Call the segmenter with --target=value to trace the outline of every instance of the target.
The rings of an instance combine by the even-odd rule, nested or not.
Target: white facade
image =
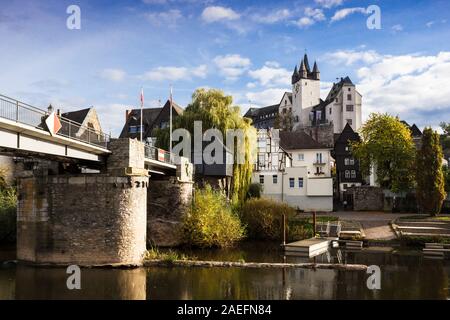
[[[295,125],[308,126],[310,125],[309,115],[312,110],[312,107],[320,103],[320,80],[308,79],[300,79],[297,83],[293,84],[293,111],[294,119],[299,119],[298,123],[295,123]]]
[[[341,133],[348,122],[355,132],[362,126],[362,95],[358,92],[353,84],[346,84],[344,83],[331,103],[327,105],[325,110],[327,123],[333,122],[334,126],[334,133]]]
[[[278,141],[272,137],[278,137],[276,130],[272,130],[270,142],[264,143],[263,138],[265,135],[269,141],[267,130],[258,132],[259,155],[263,154],[259,160],[252,177],[252,182],[261,184],[263,188],[263,197],[269,198],[286,203],[293,207],[306,211],[316,211],[329,212],[333,210],[333,190],[331,172],[331,163],[333,160],[330,153],[330,149],[325,148],[321,149],[312,149],[280,150]],[[282,165],[275,166],[275,162]],[[284,157],[285,160],[279,161]]]

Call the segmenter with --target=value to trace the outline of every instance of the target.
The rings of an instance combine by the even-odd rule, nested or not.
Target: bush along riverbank
[[[196,190],[194,200],[189,214],[184,218],[182,231],[185,246],[200,248],[224,248],[232,246],[242,240],[255,240],[282,241],[283,237],[283,215],[286,220],[286,233],[288,241],[295,241],[309,238],[314,236],[312,218],[299,216],[296,210],[286,204],[273,200],[261,198],[249,198],[240,206],[233,205],[222,192],[212,189],[208,184],[205,188]],[[338,220],[337,218],[321,216],[316,220],[320,221]]]
[[[16,190],[14,187],[7,184],[4,178],[4,174],[0,171],[0,244],[8,244],[15,243],[16,239],[16,217],[17,195]]]

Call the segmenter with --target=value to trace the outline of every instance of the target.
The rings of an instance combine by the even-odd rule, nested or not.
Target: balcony
[[[325,166],[326,164],[325,162],[319,159],[318,159],[312,164],[315,166]]]

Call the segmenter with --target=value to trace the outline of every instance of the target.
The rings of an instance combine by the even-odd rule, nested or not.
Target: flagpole
[[[144,100],[143,91],[143,87],[141,87],[141,103],[140,120],[140,140],[142,143],[143,139],[143,110]]]
[[[170,122],[169,129],[170,133],[169,140],[169,151],[171,155],[172,153],[172,115],[173,97],[173,92],[172,85],[170,85]]]

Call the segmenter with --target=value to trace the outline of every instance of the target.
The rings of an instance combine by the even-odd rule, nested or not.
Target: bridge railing
[[[46,118],[49,114],[49,112],[43,110],[22,102],[0,94],[0,117],[3,118],[20,123],[32,126],[37,129],[47,131],[45,122]],[[59,116],[62,127],[57,134],[58,135],[66,137],[90,144],[106,148],[110,139],[109,135],[66,118]]]
[[[162,149],[151,146],[146,145],[145,148],[145,157],[154,160],[170,164],[174,164],[174,155],[167,151]]]

